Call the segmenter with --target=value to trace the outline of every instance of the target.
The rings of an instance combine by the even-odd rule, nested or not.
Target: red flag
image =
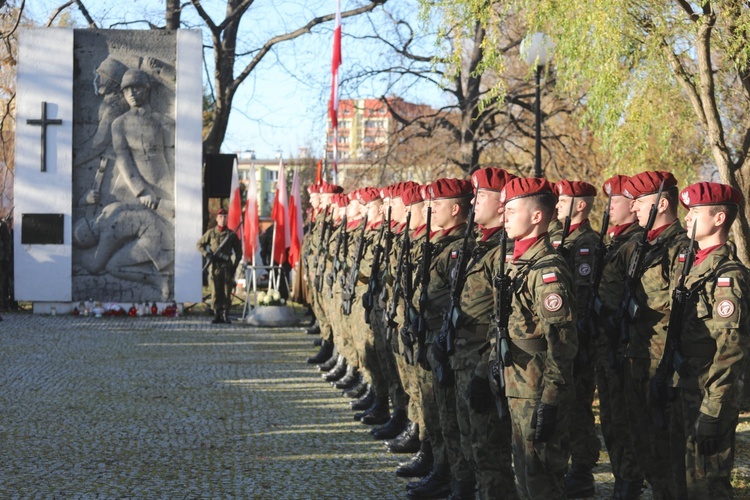
[[[239,187],[237,157],[236,156],[233,165],[230,195],[227,222],[228,228],[233,231],[237,230],[241,224],[242,216],[241,196]]]
[[[254,262],[254,257],[256,252],[259,247],[259,219],[257,195],[257,188],[254,163],[252,163],[249,172],[249,177],[244,224],[244,247],[243,252],[245,261]]]
[[[323,161],[322,159],[318,161],[316,171],[315,182],[316,184],[320,184],[322,180],[322,173]]]
[[[277,189],[272,210],[272,218],[275,224],[273,248],[273,261],[280,265],[286,262],[286,250],[290,245],[290,240],[288,218],[288,195],[286,187],[285,172],[283,160],[280,160],[277,185]]]
[[[290,243],[289,260],[291,266],[295,267],[300,258],[303,233],[303,223],[301,201],[298,168],[295,167],[289,209],[290,235],[291,239]]]
[[[329,117],[331,121],[333,137],[333,174],[332,179],[334,184],[338,182],[337,175],[338,145],[338,121],[337,117],[339,102],[339,78],[338,71],[342,61],[341,48],[341,19],[340,0],[337,0],[337,6],[334,31],[332,58],[332,66],[331,95],[329,103]]]

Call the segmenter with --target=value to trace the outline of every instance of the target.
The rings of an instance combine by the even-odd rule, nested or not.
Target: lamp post
[[[521,43],[520,52],[521,56],[529,65],[534,67],[535,77],[535,155],[534,176],[539,178],[543,176],[541,158],[541,74],[545,65],[551,60],[552,56],[553,43],[547,35],[538,32],[526,37]]]

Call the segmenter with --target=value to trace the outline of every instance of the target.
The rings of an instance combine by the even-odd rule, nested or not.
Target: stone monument
[[[112,302],[193,302],[201,300],[201,258],[193,247],[201,233],[201,131],[202,127],[201,32],[196,30],[169,31],[33,29],[22,32],[19,43],[16,158],[16,298],[35,302],[35,311],[88,299]]]

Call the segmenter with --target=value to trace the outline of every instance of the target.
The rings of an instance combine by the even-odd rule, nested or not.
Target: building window
[[[268,181],[273,182],[278,180],[278,171],[276,170],[265,170],[265,180]]]

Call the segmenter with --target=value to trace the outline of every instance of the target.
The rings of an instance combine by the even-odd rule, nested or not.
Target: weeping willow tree
[[[523,17],[528,32],[543,31],[555,41],[555,54],[552,67],[556,77],[556,92],[581,96],[585,105],[580,124],[593,130],[612,159],[609,169],[626,173],[646,169],[673,170],[683,183],[700,178],[711,178],[732,185],[746,195],[750,190],[750,46],[750,4],[735,0],[701,1],[592,0],[585,2],[561,2],[557,0],[514,0],[503,2],[484,0],[456,0],[449,3],[423,0],[424,12],[442,15],[448,25],[457,19],[478,20],[486,25],[488,32],[505,23],[509,15]],[[750,264],[750,206],[745,202],[734,228],[739,257]],[[487,68],[499,68],[504,64],[501,53],[494,57],[490,35],[487,39]],[[501,82],[495,90],[496,98],[504,92]]]

